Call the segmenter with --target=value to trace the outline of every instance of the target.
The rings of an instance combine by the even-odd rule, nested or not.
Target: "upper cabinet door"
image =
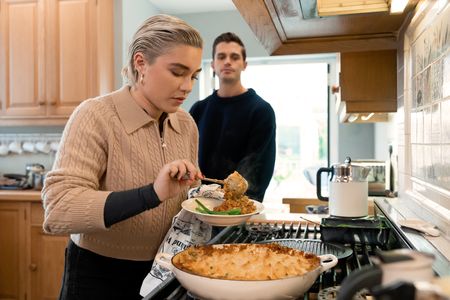
[[[48,33],[46,58],[49,75],[47,86],[49,105],[49,115],[53,116],[64,115],[69,115],[80,102],[90,97],[95,97],[98,93],[97,71],[96,62],[97,57],[96,48],[96,34],[97,30],[96,21],[96,5],[95,1],[80,0],[53,0],[49,2],[51,6],[46,17],[48,24]]]
[[[1,0],[0,15],[0,116],[33,116],[45,114],[46,110],[45,103],[45,92],[44,85],[45,81],[44,48],[42,42],[44,39],[44,20],[42,14],[44,4],[43,0],[30,1],[8,0]]]
[[[64,125],[74,108],[84,100],[113,90],[114,74],[113,41],[113,0],[0,0],[0,106],[0,124],[15,125]]]
[[[347,108],[347,112],[351,113],[374,112],[395,112],[397,109],[397,79],[396,50],[384,50],[380,51],[351,52],[341,53],[341,72],[340,76],[341,96],[341,100],[346,102]]]

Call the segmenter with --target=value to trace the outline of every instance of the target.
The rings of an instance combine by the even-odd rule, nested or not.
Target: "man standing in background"
[[[197,124],[199,131],[199,166],[205,177],[223,179],[236,170],[248,181],[249,187],[246,194],[252,199],[262,202],[274,170],[276,148],[275,143],[276,129],[275,114],[270,104],[257,95],[253,89],[244,87],[241,82],[241,73],[247,67],[245,46],[236,34],[229,32],[218,35],[213,44],[213,60],[211,65],[219,80],[219,89],[205,99],[197,102],[191,107],[190,112]]]

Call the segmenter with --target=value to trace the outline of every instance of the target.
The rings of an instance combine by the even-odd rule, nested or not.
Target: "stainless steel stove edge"
[[[400,235],[411,248],[420,251],[431,253],[435,256],[435,261],[433,265],[433,269],[438,276],[450,276],[450,260],[446,258],[449,256],[450,243],[445,236],[435,237],[432,239],[440,239],[442,245],[448,244],[447,247],[438,248],[420,233],[414,230],[402,228],[398,223],[399,220],[403,220],[409,218],[413,218],[420,219],[405,203],[406,199],[394,198],[387,198],[382,197],[374,199],[374,201],[377,209],[380,209],[381,211],[387,218],[392,225],[393,229]]]

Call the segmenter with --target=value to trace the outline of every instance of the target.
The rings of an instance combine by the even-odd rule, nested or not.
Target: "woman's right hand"
[[[184,159],[185,160],[177,160],[167,164],[163,166],[153,184],[154,189],[160,200],[163,201],[175,196],[181,192],[186,186],[190,186],[193,182],[203,177],[202,173],[196,168],[196,166],[189,161]]]

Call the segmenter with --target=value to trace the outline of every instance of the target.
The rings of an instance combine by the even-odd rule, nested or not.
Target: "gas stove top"
[[[337,220],[333,218],[322,222],[322,226],[300,222],[260,223],[249,223],[225,228],[208,243],[211,244],[240,243],[257,243],[269,240],[278,241],[285,239],[302,239],[335,244],[352,250],[351,255],[346,255],[340,258],[338,264],[333,268],[321,274],[311,288],[301,299],[334,299],[332,295],[335,294],[344,278],[353,271],[372,264],[370,257],[375,255],[378,250],[390,250],[404,248],[412,249],[411,245],[393,224],[388,220],[377,206],[375,217],[356,220]],[[146,296],[143,300],[154,299],[164,299],[173,300],[196,299],[177,282],[176,278],[171,277]],[[366,299],[365,294],[360,294],[358,299]],[[339,222],[341,226],[334,226]]]

